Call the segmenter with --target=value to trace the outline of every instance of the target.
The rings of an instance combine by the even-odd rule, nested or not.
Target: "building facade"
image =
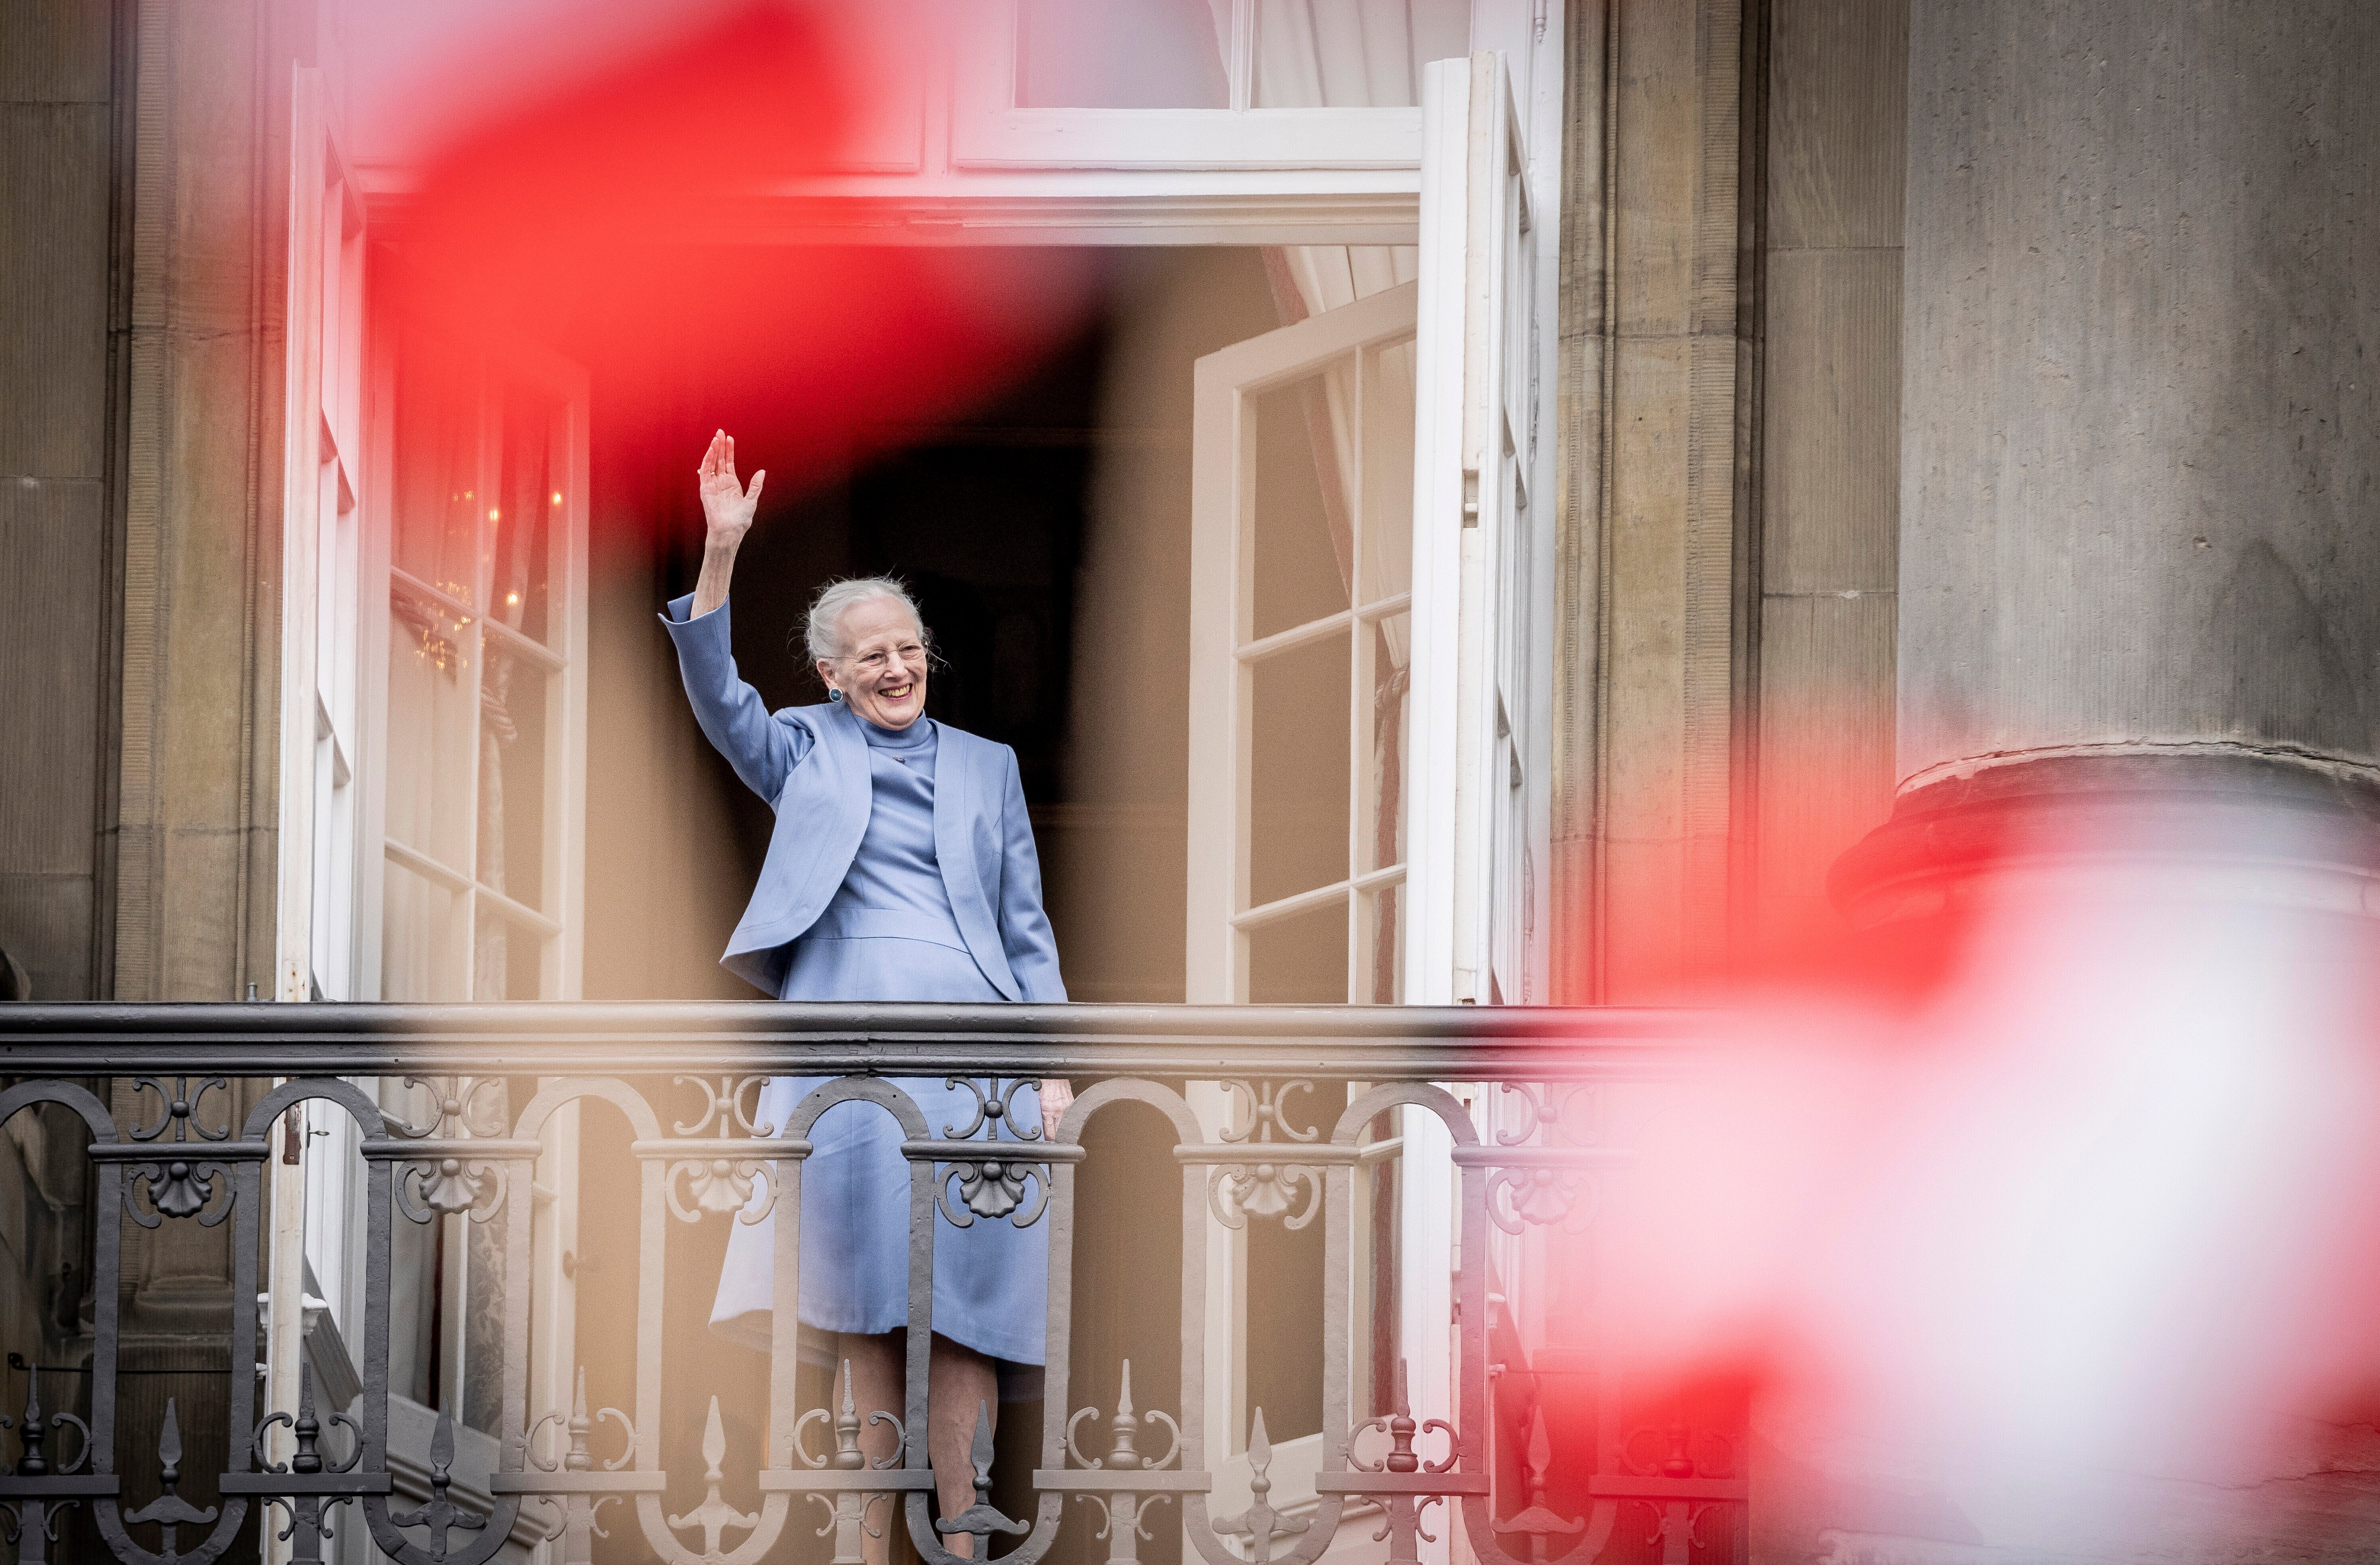
[[[819,580],[888,568],[915,580],[948,656],[940,712],[1018,748],[1075,998],[1114,1002],[1693,1005],[1762,952],[1953,907],[2014,829],[2055,837],[2114,798],[2146,807],[2277,789],[2354,842],[2372,815],[2380,408],[2372,381],[2376,13],[2341,0],[2264,11],[2028,0],[1233,0],[686,11],[243,0],[86,0],[12,9],[0,38],[8,197],[0,240],[0,545],[9,562],[0,646],[30,737],[0,752],[0,945],[20,1001],[466,1001],[753,998],[713,964],[765,840],[766,816],[700,745],[651,613],[691,582],[699,527],[685,469],[718,425],[777,479],[737,586],[739,654],[772,705],[812,698],[783,637]],[[778,169],[655,250],[718,297],[638,334],[650,273],[604,273],[570,302],[495,323],[398,286],[455,239],[437,181],[609,70],[657,73],[689,36],[791,38],[818,16],[854,107],[822,165]],[[454,1220],[399,1259],[405,1400],[488,1431],[473,1378],[501,1235]],[[358,1188],[279,1173],[268,1273],[279,1386],[310,1340],[326,1383],[355,1298]],[[69,1358],[91,1282],[74,1257],[90,1197],[70,1154],[11,1130],[10,1338]],[[228,1234],[174,1229],[127,1253],[127,1337],[162,1370],[221,1355]],[[1759,1559],[1903,1531],[1970,1555],[1738,1421],[1779,1498],[1745,1534]],[[547,1277],[582,1276],[606,1134],[554,1121],[532,1246]],[[1413,1122],[1390,1227],[1410,1256],[1448,1244],[1447,1148]],[[1396,1337],[1419,1385],[1444,1382],[1451,1284],[1416,1264],[1395,1291]],[[2375,907],[2360,847],[2280,855],[2299,899]],[[573,1284],[547,1292],[532,1381],[550,1399],[586,1358]],[[951,367],[904,309],[995,299],[978,367]],[[1514,1327],[1530,1347],[1588,1352],[1519,1277]],[[1245,1312],[1269,1258],[1219,1240],[1214,1272]],[[869,360],[892,354],[963,389],[935,400]],[[558,182],[557,206],[679,170]],[[770,356],[857,389],[771,383]],[[2207,845],[2188,831],[2154,851],[2195,866]],[[2058,1557],[2122,1558],[2105,1535]]]

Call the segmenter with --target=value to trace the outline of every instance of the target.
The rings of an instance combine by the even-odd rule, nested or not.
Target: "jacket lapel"
[[[823,708],[826,716],[817,728],[832,766],[844,833],[851,838],[851,851],[835,873],[835,885],[839,886],[864,835],[872,803],[872,779],[866,742],[856,725],[860,721],[845,705],[832,703]]]
[[[969,828],[976,807],[972,761],[974,747],[964,734],[946,725],[938,725],[934,788],[934,823],[936,855],[955,920],[980,968],[1007,998],[1014,1001],[1019,994],[999,942],[982,882]]]

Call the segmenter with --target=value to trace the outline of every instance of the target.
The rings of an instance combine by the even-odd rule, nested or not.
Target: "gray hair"
[[[920,639],[931,649],[931,638],[925,631],[922,617],[905,583],[894,577],[872,576],[831,581],[820,589],[808,612],[805,636],[808,652],[814,661],[831,661],[844,655],[840,621],[846,611],[859,603],[882,599],[894,600],[905,609],[918,627]]]

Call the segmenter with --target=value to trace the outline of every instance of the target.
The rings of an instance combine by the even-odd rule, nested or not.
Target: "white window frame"
[[[386,733],[390,597],[397,590],[469,622],[464,645],[473,671],[479,670],[481,639],[492,634],[561,685],[546,732],[549,791],[545,829],[555,845],[536,908],[480,885],[475,876],[386,836],[386,767],[371,768],[364,798],[363,872],[358,901],[365,995],[382,996],[382,946],[385,866],[392,857],[464,898],[464,995],[473,989],[471,941],[483,897],[503,916],[547,936],[540,960],[540,996],[552,1000],[579,999],[583,976],[587,685],[589,411],[587,378],[582,368],[531,342],[486,334],[464,350],[547,391],[568,419],[561,473],[562,519],[548,536],[548,638],[541,644],[497,624],[437,587],[408,576],[392,560],[394,527],[372,528],[363,564],[360,611],[369,733]],[[401,322],[383,317],[370,382],[374,400],[371,491],[377,514],[395,516],[396,346],[405,333]],[[476,819],[462,856],[475,860]],[[481,406],[491,396],[482,375]],[[473,789],[477,789],[475,725]]]
[[[292,68],[284,358],[282,546],[274,1000],[288,1002],[354,999],[357,973],[362,693],[356,614],[339,612],[352,601],[364,545],[362,378],[366,249],[366,201],[338,140],[320,70],[301,66]],[[357,1320],[343,1286],[328,1285],[330,1300],[310,1300],[304,1284],[310,1249],[346,1281],[311,1219],[351,1195],[352,1123],[338,1116],[349,1134],[329,1140],[337,1174],[310,1191],[301,1161],[273,1159],[265,1286],[267,1393],[273,1406],[295,1406],[309,1304],[331,1309],[334,1320]],[[321,1115],[299,1110],[282,1128],[305,1147]],[[273,1431],[276,1456],[287,1442]]]
[[[1551,399],[1544,394],[1552,264],[1543,197],[1533,189],[1519,99],[1498,55],[1431,65],[1431,158],[1425,170],[1419,330],[1415,538],[1415,637],[1408,1001],[1438,1004],[1536,1001],[1548,926],[1543,912],[1549,760],[1549,689],[1551,531],[1542,501],[1551,493]]]
[[[1418,328],[1414,542],[1414,691],[1409,737],[1406,1000],[1413,1004],[1482,1003],[1536,999],[1529,975],[1546,970],[1545,875],[1550,785],[1551,527],[1542,500],[1553,493],[1553,398],[1547,394],[1556,297],[1555,157],[1528,160],[1532,135],[1559,135],[1559,82],[1509,70],[1507,56],[1485,52],[1427,67]],[[1451,1280],[1459,1266],[1452,1136],[1435,1115],[1403,1115],[1401,1334],[1417,1418],[1453,1418],[1449,1393],[1457,1359]],[[1495,1111],[1479,1092],[1461,1093],[1476,1122]],[[1443,1541],[1424,1553],[1425,1565],[1448,1560]],[[1527,1270],[1516,1264],[1505,1275],[1509,1292]]]
[[[485,333],[468,351],[478,356],[481,468],[492,473],[502,461],[486,433],[504,377],[534,384],[551,397],[565,422],[556,480],[564,499],[548,538],[548,635],[542,645],[500,625],[493,633],[562,685],[551,700],[546,734],[548,832],[552,834],[539,912],[478,885],[475,876],[463,894],[463,994],[471,993],[480,897],[497,899],[510,920],[551,931],[541,945],[540,989],[543,999],[578,1000],[583,983],[589,547],[589,414],[588,380],[582,368],[532,343]],[[468,611],[431,585],[407,579],[394,563],[397,370],[406,325],[385,308],[377,313],[369,378],[370,449],[368,489],[373,512],[392,522],[368,530],[354,617],[359,627],[366,731],[373,755],[385,754],[392,592],[401,590]],[[540,1134],[530,1234],[533,1289],[528,1389],[534,1408],[566,1407],[576,1368],[576,1281],[565,1261],[577,1245],[579,1110],[571,1104],[549,1119]],[[364,769],[358,905],[362,994],[380,999],[387,839],[385,767]],[[459,1413],[469,1367],[466,1323],[471,1257],[463,1218],[447,1218],[438,1242],[446,1248],[440,1384],[432,1399]],[[422,1110],[419,1094],[384,1081],[378,1084],[385,1108],[412,1117]],[[487,620],[474,610],[468,678],[476,689]],[[331,1224],[359,1224],[364,1217],[358,1192]],[[480,724],[474,723],[474,790]]]
[[[1253,627],[1253,397],[1333,364],[1414,337],[1417,291],[1407,283],[1220,350],[1196,361],[1195,392],[1190,681],[1188,930],[1185,997],[1194,1003],[1238,1003],[1248,1000],[1249,935],[1266,924],[1339,904],[1347,916],[1347,994],[1354,996],[1364,961],[1363,901],[1366,894],[1406,882],[1404,862],[1361,872],[1363,834],[1371,823],[1364,795],[1374,768],[1368,698],[1374,685],[1366,628],[1411,609],[1411,590],[1365,602],[1359,595],[1363,573],[1350,588],[1347,610],[1257,638]],[[1256,671],[1269,656],[1332,636],[1347,636],[1352,649],[1348,874],[1260,906],[1251,904],[1251,726]],[[1358,530],[1370,519],[1361,488],[1370,463],[1357,463],[1346,508]],[[1359,399],[1371,376],[1354,377]]]
[[[353,601],[362,544],[362,382],[365,203],[327,118],[319,70],[294,68],[284,378],[284,472],[275,999],[356,998],[358,735],[363,706],[355,615],[322,610]]]

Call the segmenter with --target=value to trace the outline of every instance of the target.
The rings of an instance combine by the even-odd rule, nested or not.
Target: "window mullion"
[[[1255,68],[1256,0],[1233,0],[1232,57],[1228,68],[1231,107],[1233,112],[1245,112],[1252,107]]]

